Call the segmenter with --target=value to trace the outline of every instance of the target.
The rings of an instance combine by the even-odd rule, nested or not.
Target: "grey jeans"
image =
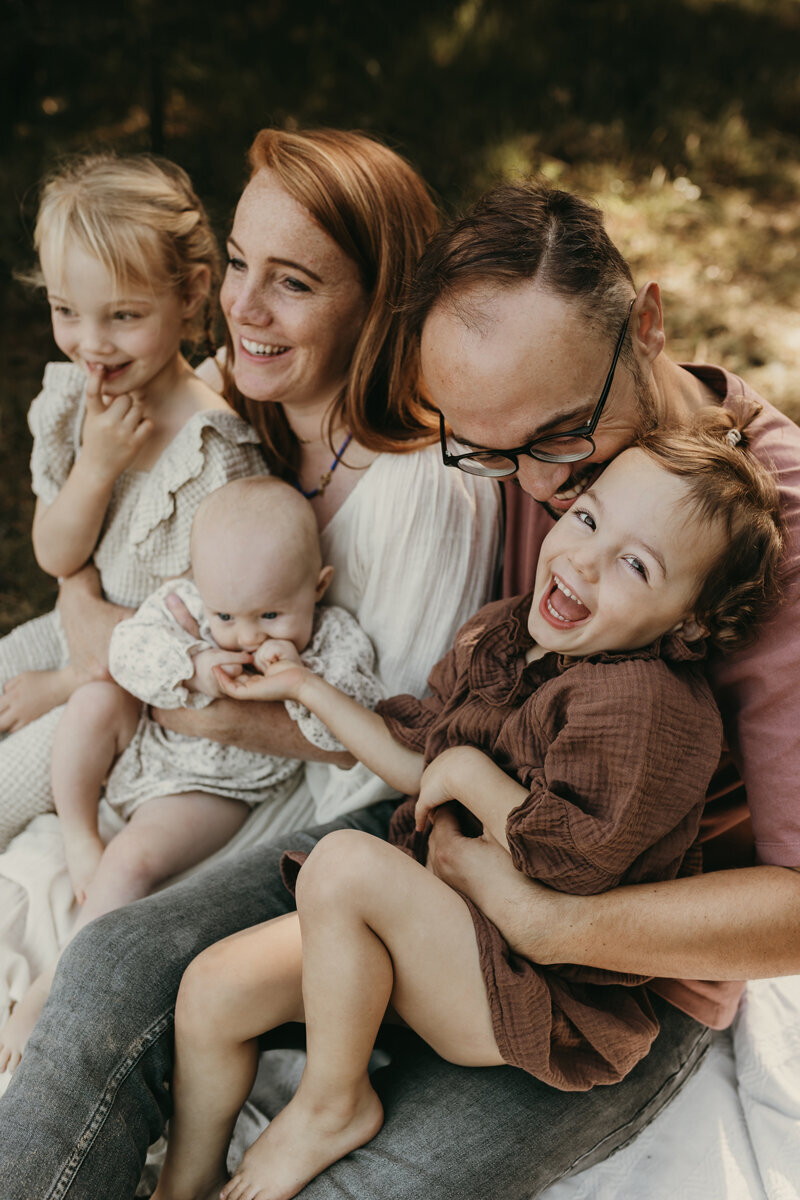
[[[355,827],[384,837],[393,805],[385,802],[324,828],[284,836],[279,845],[256,847],[159,894],[105,916],[82,931],[64,954],[49,1001],[11,1084],[0,1103],[0,1194],[4,1200],[122,1200],[135,1196],[148,1146],[162,1134],[170,1112],[173,1005],[184,967],[209,944],[240,929],[290,910],[294,903],[280,881],[278,866],[283,847],[308,851],[330,828]],[[647,1058],[620,1084],[583,1093],[558,1092],[513,1067],[470,1069],[447,1064],[411,1033],[394,1034],[391,1061],[372,1076],[388,1118],[377,1137],[310,1183],[301,1194],[311,1200],[484,1200],[488,1196],[528,1200],[564,1174],[610,1155],[655,1116],[693,1071],[709,1045],[708,1031],[667,1004],[656,1000],[663,1028]]]

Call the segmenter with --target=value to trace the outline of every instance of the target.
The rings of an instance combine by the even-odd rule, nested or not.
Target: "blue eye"
[[[227,613],[217,613],[216,615],[219,620],[223,622],[228,622],[232,619],[231,614]]]
[[[630,567],[634,571],[641,576],[645,580],[649,579],[647,569],[642,561],[634,555],[627,555],[622,558]]]
[[[596,530],[596,525],[594,519],[590,513],[584,509],[576,509],[574,508],[568,511],[591,530]]]

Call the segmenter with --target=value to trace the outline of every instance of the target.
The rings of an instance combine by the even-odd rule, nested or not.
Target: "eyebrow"
[[[665,580],[668,578],[668,573],[665,559],[661,553],[649,543],[631,534],[633,542],[646,551],[659,565],[663,573]],[[590,488],[577,498],[577,504],[582,499],[590,499],[602,514],[604,511],[604,506],[594,490]]]
[[[587,403],[557,415],[538,427],[520,444],[525,445],[543,437],[560,426],[567,425],[567,433],[570,429],[580,427],[579,420],[584,417],[582,424],[587,424],[594,407]],[[467,438],[461,436],[453,428],[452,433],[456,440],[480,450],[489,449],[502,449],[496,446],[488,447],[471,441]]]
[[[152,298],[141,296],[143,297],[127,297],[115,298],[109,302],[107,307],[116,308],[126,305],[144,305],[152,303]],[[55,293],[48,291],[47,294],[48,301],[56,301],[70,305],[74,302]]]
[[[286,266],[300,271],[307,275],[319,283],[323,282],[320,276],[307,267],[292,260],[273,256],[268,256],[267,261],[274,264]],[[232,246],[241,253],[245,253],[233,237],[227,238],[228,244]]]

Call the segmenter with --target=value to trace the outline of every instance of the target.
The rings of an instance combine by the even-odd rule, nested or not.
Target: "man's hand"
[[[129,467],[153,431],[152,421],[144,415],[143,405],[139,398],[128,394],[113,396],[104,395],[102,391],[105,370],[90,370],[85,392],[86,410],[82,434],[81,456],[84,460],[84,466],[89,465],[98,476],[114,481]]]
[[[227,680],[241,675],[245,665],[252,664],[252,655],[247,652],[237,652],[208,648],[197,653],[193,658],[194,673],[190,679],[186,681],[186,687],[191,691],[199,692],[214,699],[220,699],[227,695],[220,685],[219,680],[224,676]]]

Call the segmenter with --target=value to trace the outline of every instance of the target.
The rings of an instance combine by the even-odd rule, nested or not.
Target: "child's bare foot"
[[[77,903],[81,905],[85,902],[87,888],[97,870],[105,849],[104,844],[97,831],[90,828],[69,829],[63,828],[65,854],[69,873]]]
[[[302,1085],[296,1097],[278,1115],[247,1152],[229,1184],[221,1192],[221,1200],[288,1200],[301,1192],[305,1185],[328,1167],[373,1138],[382,1126],[384,1118],[382,1104],[366,1079],[360,1094],[346,1111],[342,1110],[339,1097],[329,1106],[311,1105],[304,1100]]]
[[[15,732],[52,709],[65,702],[69,695],[69,689],[66,685],[66,675],[64,670],[26,671],[7,682],[0,697],[0,732]]]
[[[34,980],[24,997],[17,1002],[0,1034],[0,1073],[7,1071],[13,1072],[19,1064],[27,1041],[39,1017],[50,990],[52,979],[52,971],[46,971]]]

